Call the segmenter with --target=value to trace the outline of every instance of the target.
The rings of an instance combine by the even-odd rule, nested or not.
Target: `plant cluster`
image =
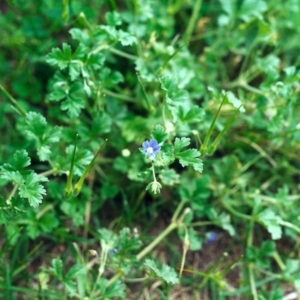
[[[40,0],[39,5],[18,0],[8,0],[0,4],[0,126],[2,133],[0,149],[0,298],[7,299],[145,299],[176,299],[178,294],[189,299],[231,299],[280,300],[290,290],[300,291],[299,235],[300,231],[299,186],[300,115],[299,86],[299,25],[300,6],[296,0],[279,1],[275,0],[162,1],[150,0],[119,1],[115,0],[70,1]],[[207,262],[204,258],[210,252],[214,253]]]

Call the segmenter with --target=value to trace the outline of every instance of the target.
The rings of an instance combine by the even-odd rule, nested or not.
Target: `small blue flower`
[[[216,232],[211,232],[207,234],[207,243],[210,244],[212,243],[217,239],[218,235]]]
[[[142,143],[143,150],[146,155],[150,157],[149,158],[153,160],[158,152],[160,151],[161,147],[155,139],[151,139],[149,142],[148,140]]]
[[[109,252],[112,256],[113,255],[117,253],[117,249],[115,248],[113,248],[109,250]]]

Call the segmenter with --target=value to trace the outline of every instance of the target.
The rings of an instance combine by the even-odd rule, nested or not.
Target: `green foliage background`
[[[150,299],[174,299],[181,285],[192,299],[282,299],[289,289],[300,292],[299,261],[300,139],[299,60],[300,2],[296,0],[233,0],[203,1],[199,0],[61,1],[47,0],[31,1],[7,0],[0,3],[0,124],[1,132],[0,157],[0,294],[3,299],[99,299]],[[141,149],[142,141],[156,139],[161,145],[161,151],[152,162]],[[215,252],[207,265],[202,259],[210,252]],[[212,233],[218,233],[215,241],[210,239]]]

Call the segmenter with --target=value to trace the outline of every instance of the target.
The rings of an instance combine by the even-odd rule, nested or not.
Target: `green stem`
[[[118,279],[123,275],[123,272],[120,271],[114,275],[107,283],[106,286],[109,287],[111,285]]]
[[[258,300],[258,296],[256,287],[255,282],[254,274],[253,269],[253,265],[251,262],[248,266],[249,277],[251,289],[252,294],[253,298],[253,300]]]
[[[76,134],[75,141],[75,143],[73,151],[71,163],[69,173],[67,179],[67,184],[65,190],[65,191],[68,197],[70,195],[73,189],[72,185],[73,171],[74,164],[75,160],[75,155],[77,146],[77,142],[78,134]]]
[[[84,13],[82,12],[80,12],[78,16],[78,20],[81,24],[82,26],[86,27],[90,30],[92,30],[92,26],[91,25],[88,21]]]
[[[189,21],[186,31],[184,35],[184,39],[185,41],[189,41],[191,37],[193,31],[195,27],[198,17],[200,9],[202,4],[202,0],[196,0],[196,3],[193,4],[193,10],[192,15]]]
[[[159,67],[156,71],[157,74],[161,74],[168,64],[171,59],[185,47],[188,45],[185,42],[183,45],[179,47],[176,51],[165,60],[161,67]]]
[[[152,170],[154,182],[158,182],[157,181],[155,173],[155,170],[153,162],[152,164],[152,169],[151,167]]]
[[[53,209],[53,205],[51,204],[46,205],[41,211],[38,211],[40,212],[36,215],[36,219],[38,220],[48,211]]]
[[[103,89],[103,93],[108,95],[117,99],[123,100],[129,102],[135,102],[135,99],[126,95],[119,94],[105,89]]]
[[[15,100],[7,90],[0,84],[0,88],[3,92],[8,98],[11,102],[16,108],[18,112],[24,116],[26,116],[26,112],[22,107],[17,101],[18,100]]]
[[[138,73],[136,73],[138,78],[138,80],[141,86],[144,98],[145,99],[147,108],[148,108],[149,112],[153,111],[154,108],[153,107],[151,104],[145,89],[141,79]]]
[[[224,96],[223,94],[223,98],[221,103],[214,118],[206,135],[204,139],[204,141],[200,149],[201,154],[203,157],[206,153],[209,140],[215,125],[217,119],[220,113],[222,107],[225,102],[226,98],[225,94]]]
[[[190,227],[205,226],[215,225],[215,223],[210,221],[198,221],[200,222],[195,222],[188,225],[186,226]]]
[[[177,218],[178,220],[178,215],[179,215],[182,209],[187,201],[186,200],[182,200],[177,207],[174,214],[173,213],[172,222],[176,222]]]
[[[38,175],[46,176],[46,177],[53,174],[57,173],[59,171],[55,168],[52,169],[41,173]]]
[[[259,89],[254,87],[253,87],[246,83],[242,83],[244,84],[240,84],[240,87],[245,89],[246,90],[255,94],[256,94],[260,95],[265,96],[265,93]]]
[[[233,114],[227,121],[223,129],[218,135],[214,141],[210,146],[209,149],[210,150],[209,153],[211,155],[214,153],[220,141],[224,135],[225,133],[233,122],[237,114],[242,106],[242,104]]]
[[[300,233],[300,228],[293,224],[285,221],[280,221],[280,225],[290,228],[294,230],[298,233]]]
[[[249,276],[250,285],[252,294],[254,300],[258,300],[257,290],[256,288],[254,274],[253,267],[253,263],[251,262],[247,264],[247,265]],[[249,222],[249,227],[247,239],[247,247],[251,247],[253,243],[253,236],[254,222],[252,221]]]
[[[80,192],[84,181],[88,174],[91,170],[95,163],[97,157],[105,145],[107,141],[106,139],[101,145],[98,150],[94,156],[94,157],[87,167],[85,169],[82,175],[79,180],[75,185],[74,188],[77,194],[78,193]]]
[[[15,184],[12,191],[9,196],[6,202],[7,204],[11,205],[11,200],[12,198],[15,194],[19,186],[20,185]]]
[[[273,256],[274,260],[275,260],[282,271],[284,271],[286,267],[284,263],[279,255],[277,251],[275,251],[272,256]]]
[[[118,11],[118,8],[115,1],[113,0],[109,0],[109,2],[111,6],[112,10]]]
[[[169,226],[156,237],[152,242],[137,255],[137,259],[140,260],[152,250],[171,232],[179,226],[179,224],[178,223],[174,223],[172,222]]]
[[[278,204],[278,200],[276,198],[260,194],[252,193],[245,193],[244,195],[247,197],[252,198],[256,198],[258,195],[261,200],[274,204]],[[296,201],[300,200],[300,195],[288,195],[286,198],[288,202],[292,201]]]
[[[246,215],[242,213],[239,212],[229,205],[223,201],[222,203],[224,207],[234,215],[244,219],[252,221],[256,221],[256,218],[252,216]]]
[[[113,53],[122,57],[124,57],[131,60],[137,60],[138,58],[138,57],[127,53],[116,49],[114,48],[108,48],[109,51]]]

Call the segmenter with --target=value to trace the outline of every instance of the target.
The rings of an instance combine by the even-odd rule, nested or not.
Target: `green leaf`
[[[62,110],[67,110],[68,115],[72,118],[74,118],[78,117],[80,113],[82,108],[84,108],[85,103],[84,98],[84,90],[82,84],[78,82],[75,82],[71,87],[71,88],[66,99],[62,102],[61,107]]]
[[[223,95],[227,97],[227,99],[235,108],[239,109],[240,112],[243,113],[246,111],[244,107],[242,105],[241,99],[240,101],[231,91],[226,91],[228,92],[224,92]]]
[[[72,61],[69,65],[69,73],[71,80],[72,81],[77,80],[81,73],[81,67],[79,63],[78,62],[74,62]]]
[[[45,118],[40,114],[35,112],[30,112],[26,114],[26,131],[27,135],[33,138],[38,139],[45,133],[47,126],[47,122]]]
[[[262,0],[243,0],[243,1],[238,13],[239,13],[241,19],[245,21],[246,22],[248,22],[251,18],[256,17],[260,19],[262,19],[263,18],[262,13],[266,11],[268,8],[268,6],[266,2]]]
[[[181,121],[187,123],[193,123],[202,121],[204,116],[204,110],[199,107],[199,106],[196,105],[191,108],[187,109],[183,108],[185,107],[180,106],[178,110],[178,116]]]
[[[42,195],[47,194],[43,186],[38,183],[48,181],[46,177],[37,174],[30,170],[24,170],[30,163],[30,158],[25,150],[18,150],[14,155],[11,164],[4,164],[0,169],[1,170],[0,177],[6,180],[12,181],[14,183],[18,185],[18,189],[20,197],[28,199],[29,203],[32,207],[37,207],[42,201]]]
[[[200,153],[198,150],[194,149],[190,149],[182,151],[181,152],[182,149],[190,144],[190,139],[188,138],[182,137],[184,138],[177,138],[175,139],[174,148],[174,156],[178,159],[179,159],[180,164],[184,167],[190,165],[193,167],[195,171],[202,172],[203,170],[203,163],[201,159],[198,157],[200,157]]]
[[[158,143],[162,143],[163,142],[167,139],[168,135],[165,131],[164,127],[158,124],[159,125],[156,125],[154,129],[151,133],[151,138],[156,139]]]
[[[273,240],[280,239],[282,235],[282,229],[280,225],[280,222],[282,222],[282,219],[277,215],[275,213],[272,209],[268,208],[259,213],[258,216],[259,220],[264,224],[268,231],[271,235]]]
[[[100,295],[105,295],[105,300],[114,299],[125,299],[126,295],[126,287],[124,283],[123,284],[121,280],[118,280],[112,281],[112,284],[108,285],[108,280],[104,278],[100,278],[98,281],[97,287],[99,290],[100,291]]]
[[[164,264],[162,266],[160,269],[158,268],[153,260],[147,259],[146,259],[144,263],[144,266],[148,267],[149,269],[153,271],[158,278],[162,279],[166,282],[170,284],[175,284],[179,283],[179,280],[177,275],[174,269]]]
[[[111,130],[112,120],[110,116],[104,112],[97,114],[94,118],[92,126],[92,133],[96,134],[95,135],[95,136],[100,135],[105,133],[109,133]]]
[[[66,281],[67,280],[70,280],[74,278],[78,278],[76,277],[78,276],[86,273],[86,268],[83,266],[79,264],[77,264],[75,265],[70,268],[65,276]]]
[[[87,166],[92,160],[94,156],[92,152],[86,149],[78,149],[75,154],[74,163],[74,167],[73,171],[74,175],[81,176],[85,170],[85,166]],[[72,162],[73,150],[74,152],[74,147],[75,146],[71,145],[66,148],[67,159],[66,157],[58,157],[58,161],[57,162],[60,166],[60,168],[66,172],[69,171],[71,160]]]
[[[122,74],[118,71],[113,71],[110,69],[106,67],[105,67],[101,69],[101,73],[99,75],[102,84],[107,88],[113,87],[119,83],[124,82],[124,78]]]
[[[174,162],[175,158],[173,151],[173,149],[172,145],[168,144],[164,144],[161,148],[161,154],[163,165],[166,166]]]
[[[89,36],[85,31],[78,28],[73,28],[69,30],[70,35],[71,33],[72,38],[79,41],[83,43],[87,43],[89,39]]]
[[[98,70],[102,67],[105,60],[105,58],[103,54],[101,53],[93,53],[89,54],[85,63],[86,66],[92,66],[94,70]]]
[[[177,88],[176,84],[175,83],[173,78],[169,76],[164,76],[165,77],[161,77],[159,80],[161,84],[162,89],[168,93],[168,94],[172,94],[172,93],[176,92]]]
[[[29,199],[28,200],[30,205],[35,208],[42,202],[42,195],[43,195],[47,194],[43,186],[38,183],[41,182],[49,181],[46,177],[32,173],[27,176],[25,181],[19,188],[19,193],[20,197]]]
[[[166,91],[166,100],[168,105],[178,105],[182,106],[183,105],[187,105],[189,102],[189,97],[188,92],[179,88],[178,89],[177,81],[174,77],[166,76],[165,77],[161,77],[160,80],[161,86],[164,91]]]
[[[198,233],[191,227],[190,229],[189,227],[188,234],[189,241],[190,243],[189,250],[194,251],[200,250],[202,247],[203,240],[202,239]]]
[[[285,277],[286,276],[287,276],[295,274],[297,271],[297,274],[300,267],[300,263],[298,259],[287,259],[285,268],[283,273]]]
[[[63,278],[63,274],[62,269],[63,265],[62,260],[58,258],[56,258],[52,259],[52,263],[51,261],[52,266],[53,267],[49,268],[49,272],[57,277],[57,278],[62,280]]]
[[[198,150],[194,149],[188,149],[178,154],[177,158],[179,158],[179,160],[182,166],[184,167],[189,165],[193,165],[194,169],[197,171],[201,172],[203,171],[203,167],[202,160],[198,158],[200,156],[200,152]]]
[[[2,173],[1,176],[2,178],[7,180],[11,180],[17,183],[18,184],[22,184],[23,180],[23,178],[20,172],[24,173],[24,168],[30,165],[30,159],[26,150],[17,150],[13,156],[13,158],[10,164],[5,164],[1,167],[0,168]]]
[[[115,27],[112,26],[102,25],[99,27],[99,31],[104,33],[106,36],[108,40],[112,40],[114,41],[118,39],[118,32]]]
[[[45,161],[49,159],[51,154],[51,151],[49,146],[40,146],[42,147],[38,147],[37,153],[39,157],[39,158],[41,161]]]
[[[268,256],[272,256],[274,253],[276,249],[276,244],[272,241],[264,241],[262,244],[261,248],[260,249],[260,253],[263,255]]]
[[[164,169],[160,172],[159,176],[161,180],[164,185],[173,186],[178,183],[179,183],[180,179],[179,173],[178,175],[175,171],[176,170],[170,169]]]
[[[41,114],[34,112],[30,112],[26,114],[26,120],[25,131],[30,138],[35,140],[37,145],[37,152],[41,161],[49,160],[51,152],[50,148],[50,144],[54,143],[59,141],[61,131],[58,127],[52,128],[48,125],[46,120]]]
[[[17,150],[14,155],[13,158],[12,165],[16,170],[20,170],[31,164],[31,161],[26,150]]]
[[[224,0],[219,0],[220,4],[221,4],[222,8],[230,17],[234,16],[236,9],[236,0],[230,0],[232,1]]]
[[[107,23],[110,26],[114,26],[112,27],[119,25],[123,24],[122,23],[121,15],[118,12],[114,11],[112,12],[107,12],[105,15],[105,19]]]
[[[216,223],[229,233],[230,236],[234,236],[236,231],[232,224],[230,223],[230,219],[228,215],[228,214],[225,213],[217,214],[218,213],[214,210],[216,209],[211,209],[210,214],[211,212],[215,212],[216,213],[212,213],[212,219],[214,219]],[[216,218],[213,218],[213,214],[214,216]]]
[[[56,65],[61,69],[65,69],[68,65],[71,59],[72,55],[71,47],[68,45],[64,43],[63,42],[62,50],[61,50],[58,48],[53,48],[51,53],[46,56],[46,62],[53,66],[57,66]]]
[[[175,156],[179,155],[182,148],[187,147],[190,143],[190,138],[182,137],[184,138],[176,138],[174,144],[174,154]]]
[[[55,216],[54,212],[47,212],[46,214],[42,216],[43,217],[36,221],[38,221],[38,224],[42,231],[43,232],[47,233],[50,232],[59,225],[59,221],[57,217]]]
[[[118,33],[118,39],[123,46],[131,46],[133,44],[137,43],[137,41],[136,37],[127,32],[123,31],[124,30],[119,30]]]

